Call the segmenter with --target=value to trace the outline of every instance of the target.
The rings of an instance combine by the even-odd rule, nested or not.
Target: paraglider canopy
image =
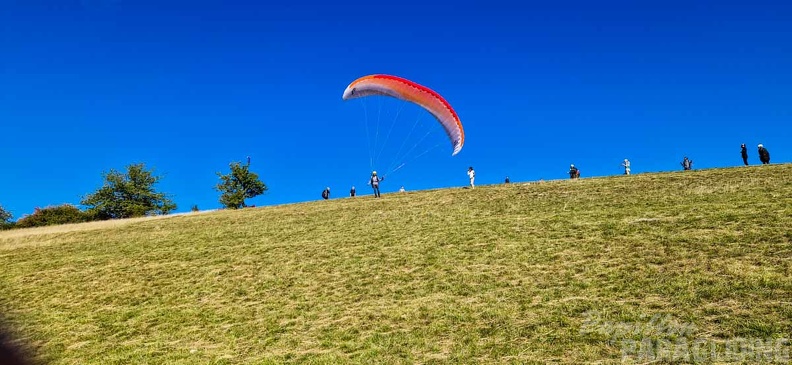
[[[446,100],[438,93],[424,86],[409,80],[396,76],[381,74],[375,74],[362,77],[352,82],[345,90],[343,94],[343,100],[347,100],[374,95],[388,96],[417,104],[434,116],[441,125],[450,139],[453,148],[452,157],[460,152],[464,144],[465,137],[461,122],[456,112]]]

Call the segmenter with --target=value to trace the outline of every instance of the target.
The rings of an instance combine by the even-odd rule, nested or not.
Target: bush
[[[59,206],[47,207],[42,209],[36,208],[33,214],[20,218],[16,223],[16,228],[20,228],[44,226],[62,224],[85,222],[91,220],[89,215],[70,204],[65,204]]]

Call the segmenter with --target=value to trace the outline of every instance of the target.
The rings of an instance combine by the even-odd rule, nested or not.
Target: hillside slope
[[[20,334],[51,364],[155,364],[367,363],[619,363],[628,340],[702,340],[712,344],[739,337],[769,339],[792,335],[792,164],[587,179],[389,194],[379,199],[364,197],[128,222],[0,232],[0,303]],[[608,323],[663,324],[655,332],[614,330]]]

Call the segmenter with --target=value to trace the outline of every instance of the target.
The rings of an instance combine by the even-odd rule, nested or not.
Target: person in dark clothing
[[[749,165],[748,160],[748,154],[747,149],[745,144],[742,144],[741,147],[741,155],[744,162],[744,165]]]
[[[384,180],[384,177],[378,177],[376,171],[373,171],[371,176],[370,179],[369,183],[372,187],[374,191],[374,196],[377,198],[381,197],[380,196],[379,183]]]
[[[571,163],[569,172],[570,178],[571,179],[576,179],[580,177],[580,170],[572,164]]]
[[[352,185],[350,192],[350,197],[355,197],[356,193],[355,187],[353,186]]]
[[[510,184],[510,178],[507,176],[505,179],[505,184]]]
[[[330,195],[330,189],[328,186],[322,193],[322,198],[326,200],[329,199]]]
[[[681,164],[682,165],[684,170],[691,170],[692,168],[693,161],[689,159],[689,158],[685,156]]]
[[[770,162],[770,155],[768,150],[761,144],[758,145],[758,150],[760,161],[764,164],[769,164]]]

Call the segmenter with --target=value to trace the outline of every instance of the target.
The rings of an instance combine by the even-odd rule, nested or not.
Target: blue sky
[[[360,194],[371,194],[365,184],[371,167],[383,171],[408,162],[385,179],[383,192],[466,185],[466,167],[475,166],[478,184],[499,183],[508,175],[514,181],[563,179],[571,162],[580,167],[583,177],[620,174],[621,159],[630,158],[634,173],[677,170],[684,154],[693,158],[695,169],[740,165],[739,144],[748,143],[752,163],[758,163],[756,145],[763,142],[776,162],[790,162],[792,127],[792,4],[781,1],[610,1],[504,2],[492,1],[447,3],[415,2],[312,2],[84,0],[66,1],[0,1],[0,155],[3,161],[0,183],[0,204],[18,217],[50,204],[75,203],[102,184],[101,172],[141,161],[165,177],[157,188],[171,195],[182,212],[196,204],[202,209],[219,208],[216,172],[227,172],[229,163],[251,157],[253,168],[271,190],[248,203],[260,206],[318,199],[327,185],[338,198],[355,185]],[[439,125],[417,107],[381,98],[341,101],[343,90],[354,78],[373,73],[388,73],[412,79],[439,92],[455,107],[466,130],[466,147],[455,157]],[[417,145],[412,153],[401,159],[396,152]]]

